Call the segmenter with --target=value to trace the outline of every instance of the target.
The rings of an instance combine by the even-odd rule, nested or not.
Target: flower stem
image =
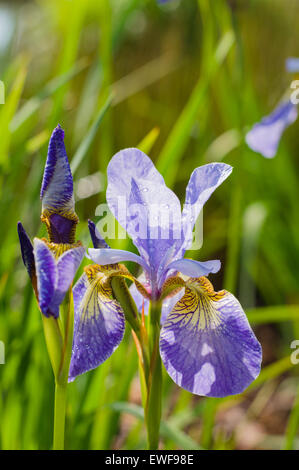
[[[158,449],[159,441],[159,434],[161,417],[162,399],[162,369],[161,360],[159,352],[160,321],[161,311],[161,303],[152,301],[150,311],[149,345],[150,349],[150,367],[149,376],[147,381],[148,389],[148,394],[145,412],[145,418],[147,430],[148,444],[148,449],[153,450]]]
[[[55,399],[54,422],[54,431],[53,446],[53,450],[63,450],[64,448],[65,419],[66,403],[66,398],[67,384],[60,384],[56,382],[55,389]]]

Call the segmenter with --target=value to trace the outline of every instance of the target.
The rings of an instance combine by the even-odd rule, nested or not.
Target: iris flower
[[[249,325],[245,314],[237,299],[230,293],[224,290],[216,293],[206,276],[220,270],[220,262],[216,260],[201,262],[184,258],[184,254],[192,242],[192,231],[197,218],[205,203],[216,188],[230,175],[232,168],[225,163],[214,163],[201,166],[193,171],[186,189],[186,199],[182,210],[177,196],[166,186],[163,178],[149,158],[139,150],[134,148],[121,151],[114,156],[108,166],[107,202],[110,210],[129,235],[138,250],[140,255],[126,251],[109,249],[91,222],[90,229],[95,248],[89,250],[90,257],[96,264],[85,267],[85,272],[73,289],[75,309],[75,338],[71,366],[70,379],[100,364],[111,355],[122,339],[125,324],[123,311],[112,295],[111,284],[112,277],[126,277],[133,281],[136,287],[136,293],[147,301],[163,304],[162,325],[160,335],[160,354],[166,370],[176,384],[195,394],[218,397],[240,393],[259,375],[261,360],[261,347]],[[117,264],[123,261],[133,261],[142,267],[143,277],[135,279],[123,265]]]
[[[77,270],[84,256],[85,251],[80,241],[75,243],[75,230],[78,218],[74,210],[73,181],[64,144],[64,133],[59,124],[53,132],[50,141],[40,196],[42,203],[42,211],[41,220],[46,224],[49,240],[42,238],[34,238],[33,246],[21,222],[18,223],[18,231],[23,261],[32,283],[42,314],[47,317],[52,316],[56,319],[59,315],[59,308],[72,283]]]
[[[245,138],[247,144],[251,149],[267,158],[273,158],[276,154],[280,140],[285,129],[295,122],[298,116],[298,112],[297,105],[293,103],[290,98],[284,98],[277,106],[271,114],[263,118],[260,122],[255,124],[251,130],[247,133]],[[299,71],[299,58],[289,58],[286,62],[286,71],[293,73]]]

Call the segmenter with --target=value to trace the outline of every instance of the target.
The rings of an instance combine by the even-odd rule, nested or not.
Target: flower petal
[[[297,119],[298,115],[297,107],[289,101],[288,101],[278,105],[270,115],[263,118],[259,123],[255,124],[251,130],[247,133],[246,138],[247,145],[253,150],[261,154],[267,158],[273,158],[276,154],[280,139],[285,129]]]
[[[64,298],[72,283],[78,268],[81,263],[85,253],[85,250],[83,246],[73,248],[63,253],[63,255],[58,259],[57,266],[58,279],[56,288],[49,307],[49,311],[56,319],[59,315],[59,308]]]
[[[46,225],[50,241],[56,243],[66,243],[73,244],[75,241],[75,233],[76,225],[79,220],[74,210],[73,183],[72,176],[64,144],[64,133],[61,127],[58,125],[53,132],[50,140],[47,159],[44,174],[41,191],[42,207],[42,212],[41,219]]]
[[[192,277],[196,277],[207,276],[211,273],[215,273],[219,271],[221,267],[221,262],[218,260],[212,260],[204,262],[201,262],[189,259],[179,259],[181,260],[174,261],[167,266],[167,270],[174,269],[180,272],[185,275]]]
[[[97,367],[111,356],[120,343],[123,337],[125,328],[125,321],[123,312],[120,306],[112,297],[112,292],[111,287],[103,284],[105,276],[101,272],[99,266],[90,266],[85,268],[85,272],[78,281],[73,290],[75,315],[74,322],[74,337],[69,377],[69,381],[73,381],[77,376]]]
[[[26,268],[28,273],[31,280],[32,281],[35,275],[35,263],[33,251],[33,246],[24,228],[21,223],[22,222],[18,222],[18,234],[20,243],[23,262]]]
[[[186,196],[182,214],[183,237],[184,241],[179,252],[181,258],[183,257],[184,251],[188,249],[192,242],[192,231],[197,218],[205,203],[214,191],[232,172],[232,167],[224,163],[213,163],[201,166],[195,169],[191,175],[186,190]]]
[[[144,314],[148,316],[150,302],[148,298],[145,298],[137,288],[134,282],[129,288],[131,296],[132,296],[135,302],[138,311],[141,315],[142,309],[144,309]],[[181,290],[172,296],[168,297],[164,299],[162,304],[161,319],[161,324],[164,323],[168,315],[175,305],[181,298],[184,294],[184,287]],[[143,283],[141,276],[137,278],[139,282]]]
[[[183,288],[173,296],[169,297],[168,297],[163,301],[161,315],[161,325],[163,325],[171,311],[172,311],[174,307],[179,301],[183,296],[185,292],[185,289]]]
[[[295,57],[290,57],[286,59],[286,70],[291,73],[295,73],[299,72],[299,58]]]
[[[228,292],[224,291],[215,293],[207,278],[192,279],[185,294],[170,313],[162,327],[160,339],[160,351],[163,362],[169,375],[181,387],[195,394],[216,397],[221,397],[241,393],[259,374],[262,354],[260,345],[251,329],[245,314],[236,298]]]
[[[131,295],[132,296],[137,308],[138,312],[141,313],[143,308],[144,310],[144,314],[147,315],[149,310],[149,305],[150,301],[148,297],[146,299],[140,290],[136,285],[134,281],[130,286],[129,290]],[[140,284],[146,289],[147,289],[149,293],[149,297],[150,297],[150,286],[144,272],[143,271],[139,277],[138,275],[137,282]]]
[[[110,248],[109,246],[102,237],[97,229],[95,223],[90,220],[88,220],[88,226],[90,234],[93,244],[94,248]]]
[[[180,220],[181,210],[180,203],[176,195],[166,186],[162,175],[158,172],[150,158],[138,149],[133,148],[119,151],[111,160],[108,167],[108,177],[107,200],[110,209],[118,221],[132,238],[142,257],[149,266],[156,272],[162,257],[172,244],[176,234],[180,237]],[[179,227],[177,228],[177,220],[179,220]]]
[[[41,190],[41,195],[43,210],[46,209],[53,210],[51,209],[68,210],[74,210],[73,187],[73,180],[64,144],[64,130],[58,125],[53,132],[49,143],[48,154],[43,179]]]
[[[143,267],[146,271],[148,269],[141,257],[135,254],[125,250],[111,249],[105,249],[89,248],[88,252],[92,261],[100,265],[114,264],[125,261],[131,261],[136,263]]]
[[[57,268],[54,256],[48,247],[46,243],[36,237],[34,240],[34,254],[36,270],[37,281],[38,299],[40,308],[42,313],[47,317],[51,314],[49,310],[49,306],[53,297],[57,283]]]

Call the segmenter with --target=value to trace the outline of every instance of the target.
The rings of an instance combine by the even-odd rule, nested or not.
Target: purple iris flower
[[[271,114],[263,118],[260,122],[255,124],[251,130],[246,135],[245,139],[247,144],[251,149],[267,158],[272,158],[276,155],[280,140],[285,129],[295,122],[298,116],[297,106],[290,99],[281,101]],[[299,71],[299,58],[288,58],[286,61],[286,71],[294,73]]]
[[[261,154],[267,158],[272,158],[276,155],[279,143],[284,130],[296,120],[298,116],[297,106],[290,101],[279,104],[271,114],[263,118],[259,123],[255,124],[251,130],[246,135],[246,141],[248,146],[253,150]]]
[[[109,279],[112,275],[127,277],[135,282],[138,294],[152,302],[163,302],[162,325],[160,336],[160,354],[168,374],[178,385],[195,394],[218,397],[242,392],[259,374],[261,362],[261,347],[250,327],[243,309],[235,297],[227,291],[215,292],[206,276],[220,270],[220,262],[216,260],[201,262],[183,258],[185,251],[191,246],[193,226],[204,204],[216,188],[230,175],[232,168],[225,163],[213,163],[196,168],[190,178],[186,191],[186,199],[182,211],[178,198],[165,184],[164,180],[150,159],[139,150],[134,148],[121,151],[114,156],[108,166],[107,202],[111,211],[131,237],[140,255],[125,251],[104,247],[102,238],[93,225],[89,224],[95,248],[89,250],[89,255],[96,265],[85,268],[85,273],[74,287],[75,315],[75,336],[81,339],[75,344],[71,367],[71,381],[77,375],[97,366],[111,354],[121,341],[124,328],[124,315],[109,289]],[[120,261],[134,261],[142,267],[144,279],[136,279],[120,271]]]
[[[33,245],[21,223],[18,223],[18,231],[23,261],[32,283],[42,313],[46,316],[52,316],[56,318],[59,316],[59,307],[71,285],[77,270],[86,252],[80,242],[75,243],[75,229],[78,219],[74,211],[73,182],[64,144],[64,133],[59,124],[53,132],[50,140],[47,158],[41,190],[42,210],[41,220],[46,224],[49,240],[35,238]]]

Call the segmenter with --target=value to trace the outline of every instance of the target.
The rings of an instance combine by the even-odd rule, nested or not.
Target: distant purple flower
[[[286,59],[286,70],[291,73],[295,73],[299,72],[299,58],[297,57],[290,57]]]
[[[46,224],[50,240],[35,238],[33,246],[20,221],[18,225],[18,231],[23,261],[31,280],[42,313],[46,316],[52,316],[56,318],[59,316],[59,307],[71,285],[77,270],[86,252],[80,242],[75,243],[75,227],[79,219],[74,211],[73,181],[64,145],[64,133],[59,125],[53,132],[50,142],[41,191],[42,209],[41,219]]]
[[[276,154],[280,139],[285,129],[293,123],[297,119],[298,115],[297,107],[289,101],[279,104],[271,114],[263,118],[259,123],[255,124],[251,130],[246,135],[246,142],[251,149],[261,154],[267,158],[273,158]]]
[[[249,325],[245,314],[236,298],[227,291],[214,292],[213,287],[205,276],[220,270],[220,262],[216,260],[203,262],[183,258],[185,251],[191,246],[193,226],[204,204],[216,188],[228,177],[233,168],[223,163],[208,164],[194,170],[186,190],[186,199],[182,214],[179,200],[167,186],[150,159],[138,149],[127,149],[116,154],[109,163],[107,201],[111,211],[122,226],[127,230],[141,256],[126,251],[104,248],[89,249],[90,258],[97,264],[86,269],[85,273],[74,287],[75,321],[80,329],[80,341],[76,345],[76,355],[71,366],[71,380],[77,375],[97,366],[111,354],[121,341],[124,325],[124,318],[108,289],[109,265],[115,268],[120,261],[133,261],[139,263],[144,272],[144,281],[133,279],[140,294],[153,301],[163,301],[165,307],[162,316],[162,326],[160,338],[160,351],[162,360],[168,373],[177,384],[195,394],[219,397],[242,392],[259,374],[261,359],[261,348]],[[102,239],[90,222],[94,247],[103,246]],[[163,209],[162,214],[171,216],[159,218],[152,207]],[[126,213],[121,209],[123,201],[126,206]],[[182,278],[178,273],[188,276]]]
[[[280,140],[285,129],[295,122],[298,116],[298,112],[296,104],[292,103],[291,99],[280,102],[271,114],[263,118],[259,123],[255,124],[251,130],[247,133],[245,139],[247,144],[251,149],[267,158],[272,158],[276,155]],[[286,61],[286,70],[289,72],[294,73],[299,71],[299,58],[290,57]]]

